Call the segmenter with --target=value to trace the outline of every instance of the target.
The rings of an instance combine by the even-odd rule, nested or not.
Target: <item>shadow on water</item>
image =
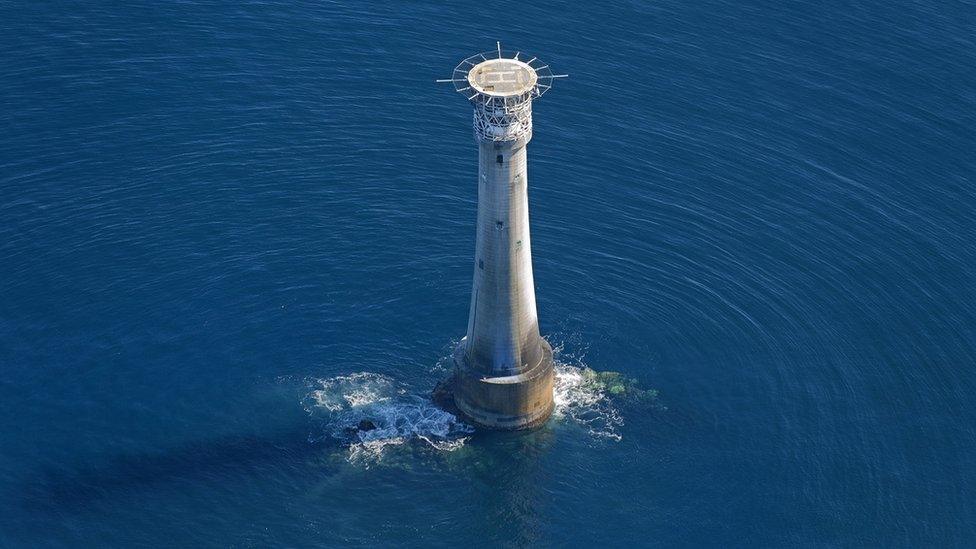
[[[516,433],[484,432],[473,446],[471,456],[456,456],[464,461],[467,476],[472,482],[483,512],[491,519],[482,524],[486,538],[495,541],[504,540],[517,546],[528,546],[544,544],[549,535],[544,517],[547,516],[546,498],[541,487],[545,485],[547,457],[553,449],[556,439],[556,431],[553,424],[549,423],[536,430]]]
[[[24,482],[22,489],[24,506],[32,510],[76,509],[102,499],[166,484],[173,481],[202,480],[228,475],[237,475],[260,470],[270,463],[281,462],[297,463],[323,453],[339,451],[343,446],[341,441],[332,439],[310,440],[307,429],[296,428],[269,436],[253,435],[237,435],[187,443],[162,452],[122,454],[107,457],[97,464],[60,469],[46,467]]]
[[[635,382],[613,372],[598,372],[585,368],[569,368],[561,373],[557,389],[558,412],[546,426],[528,433],[471,432],[454,425],[455,418],[436,408],[427,399],[399,395],[398,386],[374,375],[355,375],[323,380],[320,388],[313,391],[312,421],[268,435],[236,435],[190,442],[166,450],[105,456],[80,465],[45,466],[23,482],[20,491],[24,507],[38,511],[77,510],[96,502],[144,490],[188,482],[196,484],[249,474],[265,474],[270,466],[315,467],[317,476],[337,474],[347,464],[409,469],[421,461],[470,478],[490,509],[497,510],[496,522],[510,524],[526,542],[532,542],[540,526],[531,519],[540,515],[534,494],[539,476],[547,474],[539,466],[554,444],[557,426],[566,423],[589,431],[597,440],[618,440],[619,417],[608,395],[643,404],[646,409],[665,409],[656,401],[656,391],[639,391]],[[354,398],[358,405],[336,409],[338,403]],[[370,430],[356,430],[364,419],[369,419]]]

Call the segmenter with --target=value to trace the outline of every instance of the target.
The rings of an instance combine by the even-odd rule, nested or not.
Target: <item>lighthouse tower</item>
[[[453,397],[456,407],[467,420],[485,428],[514,430],[534,427],[547,420],[552,411],[554,371],[551,346],[539,334],[532,265],[527,186],[527,145],[532,137],[532,101],[550,89],[553,79],[566,75],[554,75],[548,66],[521,52],[503,52],[499,43],[496,50],[475,55],[464,60],[455,68],[451,79],[438,81],[452,83],[473,105],[474,136],[479,148],[477,231],[473,279],[467,332],[454,353]]]

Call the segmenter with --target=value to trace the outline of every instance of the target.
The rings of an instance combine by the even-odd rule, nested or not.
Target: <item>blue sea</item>
[[[0,547],[973,547],[976,530],[976,3],[966,0],[556,2],[184,2],[7,2],[0,12]],[[474,254],[477,155],[468,103],[443,83],[461,58],[496,47],[496,40],[570,74],[535,104],[528,168],[539,323],[559,359],[556,414],[531,434],[477,433],[430,403],[430,390],[450,372],[449,354],[466,329]],[[618,372],[628,390],[594,383],[592,372]],[[363,417],[379,428],[354,433]]]

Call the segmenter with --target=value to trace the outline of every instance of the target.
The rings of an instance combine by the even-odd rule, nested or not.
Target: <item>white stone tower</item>
[[[532,101],[550,89],[553,79],[566,76],[553,74],[548,66],[521,52],[503,52],[500,43],[495,51],[481,53],[463,60],[455,69],[451,79],[438,81],[452,83],[474,106],[474,135],[479,147],[478,203],[476,253],[467,333],[455,351],[454,404],[466,419],[480,426],[498,429],[523,429],[542,424],[552,412],[554,375],[551,346],[539,335],[530,245],[526,147],[532,136]]]

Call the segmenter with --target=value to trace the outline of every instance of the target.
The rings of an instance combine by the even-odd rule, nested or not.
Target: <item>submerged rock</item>
[[[378,428],[372,420],[368,419],[362,419],[354,426],[351,425],[343,429],[346,435],[354,437],[360,433],[372,431]]]
[[[443,380],[436,385],[431,394],[431,399],[434,404],[441,409],[457,417],[461,418],[461,412],[457,407],[454,400],[454,393],[456,381],[456,377],[452,374],[450,377]]]
[[[587,367],[582,372],[584,383],[596,390],[605,392],[613,396],[626,397],[633,399],[641,399],[656,400],[658,392],[652,389],[640,389],[637,379],[625,377],[621,372],[607,371],[596,371]]]

